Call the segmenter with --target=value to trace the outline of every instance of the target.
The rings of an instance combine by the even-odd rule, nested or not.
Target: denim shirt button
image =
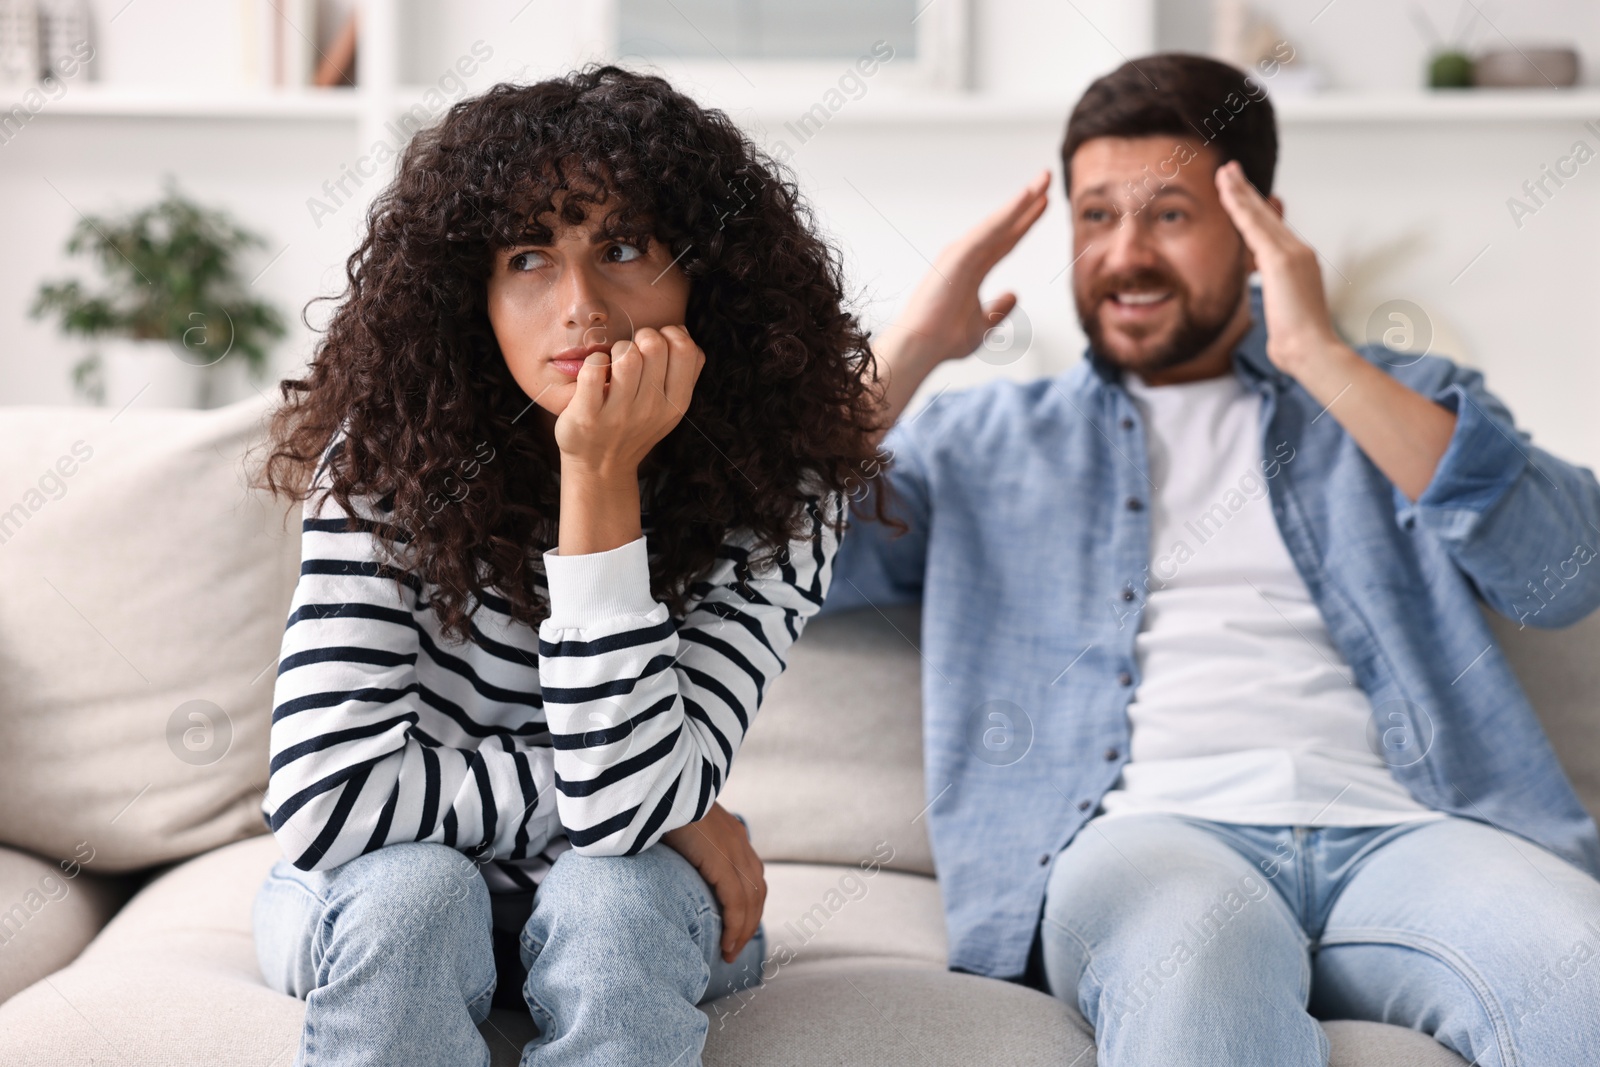
[[[1104,755],[1107,762],[1116,761],[1120,754],[1118,749],[1114,748],[1108,748]]]
[[[1119,425],[1122,430],[1130,430],[1134,428],[1134,421],[1130,416],[1125,416],[1121,418]]]
[[[1119,684],[1126,687],[1131,685],[1133,681],[1131,673],[1127,671],[1121,671],[1118,676],[1118,680]]]
[[[1130,586],[1124,586],[1121,596],[1124,601],[1130,601],[1134,600],[1136,595],[1134,589]]]
[[[1127,510],[1135,512],[1141,511],[1143,507],[1143,503],[1138,497],[1130,497],[1125,501]]]
[[[1039,861],[1039,866],[1044,866],[1048,865],[1050,857],[1048,853],[1040,854]]]
[[[1091,801],[1087,799],[1079,801],[1077,805],[1078,810],[1083,811],[1087,811],[1091,805]]]

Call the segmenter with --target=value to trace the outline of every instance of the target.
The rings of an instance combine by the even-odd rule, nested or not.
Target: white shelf
[[[1600,119],[1600,87],[1565,90],[1474,90],[1365,93],[1347,92],[1279,96],[1272,100],[1279,123],[1291,125],[1321,123],[1442,123],[1556,121]],[[987,124],[1064,126],[1073,102],[1060,99],[1026,99],[967,94],[923,94],[894,98],[885,94],[847,103],[829,118],[829,124]],[[775,136],[784,122],[792,123],[816,102],[810,101],[764,102],[752,110]]]
[[[149,119],[274,119],[324,121],[351,121],[418,102],[433,86],[397,85],[387,108],[352,88],[257,90],[235,89],[207,95],[179,88],[140,88],[71,83],[56,99],[47,98],[33,117],[77,116]],[[1600,119],[1600,88],[1585,87],[1567,90],[1461,90],[1370,93],[1336,92],[1273,98],[1279,120],[1285,124],[1558,121]],[[828,120],[849,125],[1064,125],[1072,102],[1056,98],[1034,99],[970,93],[923,93],[898,95],[883,93],[858,101],[849,101]],[[817,103],[816,99],[766,100],[748,110],[776,133],[783,123],[795,121]],[[0,114],[19,102],[25,90],[13,86],[0,92]]]
[[[1477,89],[1371,93],[1339,92],[1275,98],[1273,102],[1279,117],[1283,122],[1448,122],[1561,121],[1600,118],[1600,89],[1588,86],[1569,89],[1541,89],[1507,90]]]
[[[54,100],[45,94],[44,103],[33,114],[34,119],[58,116],[117,117],[148,119],[229,119],[356,120],[364,109],[358,92],[350,88],[259,90],[235,89],[206,94],[184,89],[117,87],[68,83]],[[5,113],[18,106],[26,90],[12,87],[0,93],[0,98],[10,102],[2,106]]]

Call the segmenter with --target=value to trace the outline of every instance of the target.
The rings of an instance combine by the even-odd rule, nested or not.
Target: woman
[[[761,966],[762,868],[739,821],[715,803],[752,715],[826,591],[846,505],[878,471],[875,376],[864,333],[844,308],[837,259],[814,234],[793,184],[718,112],[701,108],[659,79],[602,66],[529,86],[504,84],[462,102],[410,144],[347,266],[348,288],[306,377],[284,382],[261,478],[273,491],[304,501],[303,562],[279,661],[265,815],[284,852],[255,903],[257,952],[269,983],[308,1002],[298,1064],[487,1063],[478,1029],[492,1004],[526,1004],[540,1030],[524,1064],[697,1064],[707,1025],[695,1003],[752,984]]]

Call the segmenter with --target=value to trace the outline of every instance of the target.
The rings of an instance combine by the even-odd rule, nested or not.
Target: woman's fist
[[[579,373],[574,395],[555,422],[555,438],[562,455],[563,471],[577,471],[607,479],[635,474],[644,457],[680,422],[691,400],[694,386],[706,358],[682,325],[638,329],[633,339],[616,342],[610,354],[591,353]]]

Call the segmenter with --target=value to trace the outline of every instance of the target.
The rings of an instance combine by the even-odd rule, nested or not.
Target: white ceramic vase
[[[175,353],[173,345],[164,340],[148,340],[117,337],[101,339],[96,346],[101,358],[105,406],[119,409],[136,399],[139,407],[196,408],[202,406],[207,368],[185,362]]]

